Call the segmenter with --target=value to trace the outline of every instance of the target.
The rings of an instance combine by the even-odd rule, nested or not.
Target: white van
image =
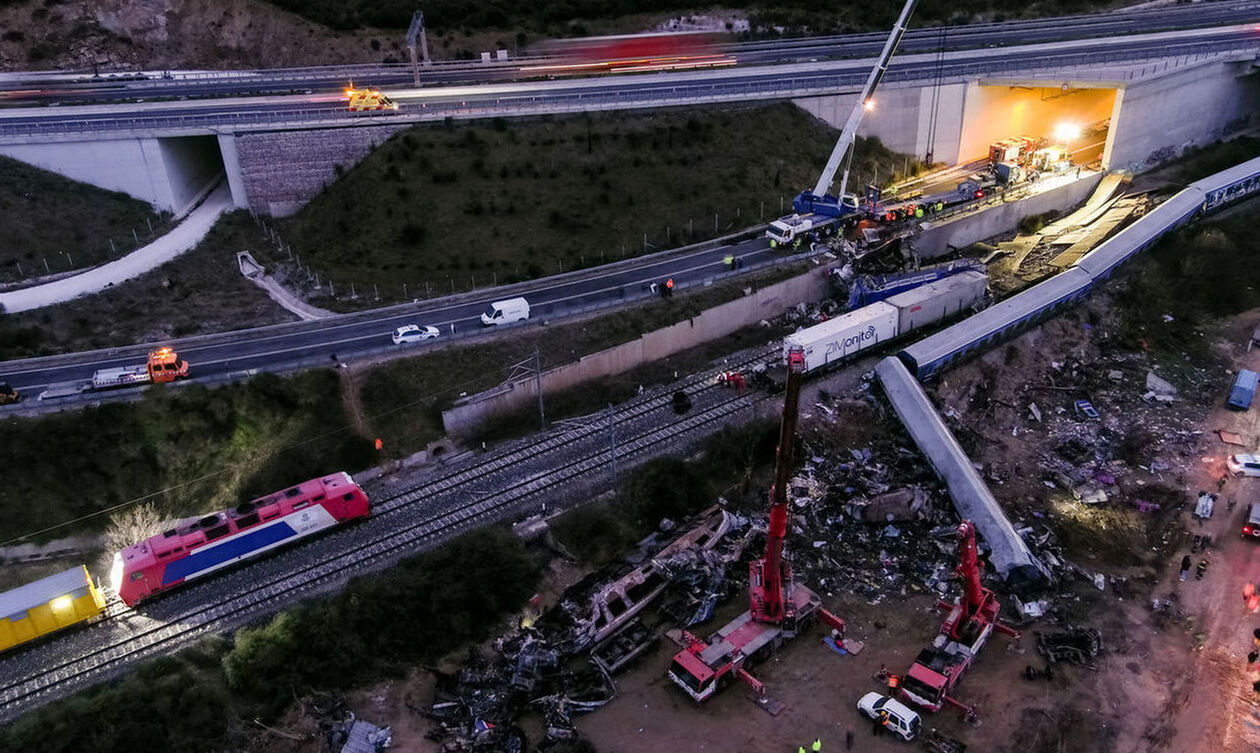
[[[500,301],[492,302],[481,316],[482,324],[486,326],[508,324],[528,319],[530,314],[530,306],[527,300],[521,297]]]

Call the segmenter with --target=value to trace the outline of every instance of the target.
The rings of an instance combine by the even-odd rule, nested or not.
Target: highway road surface
[[[346,358],[383,348],[415,350],[427,347],[429,343],[392,346],[390,332],[402,324],[413,323],[437,326],[443,333],[436,343],[481,332],[480,315],[491,301],[524,294],[533,308],[528,326],[651,295],[647,285],[672,277],[680,291],[727,273],[723,258],[729,253],[743,261],[745,272],[784,259],[783,252],[773,256],[766,240],[761,236],[729,245],[658,254],[652,257],[512,286],[510,293],[501,288],[490,288],[477,293],[325,319],[187,339],[170,342],[190,364],[193,378],[221,378],[251,370],[276,371],[302,364],[329,364],[333,354]],[[0,362],[0,382],[8,382],[32,400],[49,385],[87,379],[98,369],[142,363],[151,344],[26,360]]]

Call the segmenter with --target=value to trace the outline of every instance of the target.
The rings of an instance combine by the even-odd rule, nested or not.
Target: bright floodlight
[[[1055,134],[1057,139],[1067,141],[1078,138],[1081,134],[1081,130],[1080,126],[1070,123],[1061,123],[1055,127]]]
[[[867,99],[863,104],[864,109],[868,111],[873,110],[874,106],[874,101],[871,99]]]

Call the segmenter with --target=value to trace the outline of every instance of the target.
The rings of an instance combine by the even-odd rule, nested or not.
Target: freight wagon
[[[983,302],[987,289],[987,273],[977,270],[968,270],[898,294],[789,335],[784,340],[784,361],[789,350],[800,348],[804,352],[806,373],[813,372],[846,359],[854,354],[970,309]],[[767,377],[774,383],[774,377],[767,373]]]
[[[106,599],[84,566],[81,565],[0,594],[0,652],[71,626],[97,619],[105,609]]]

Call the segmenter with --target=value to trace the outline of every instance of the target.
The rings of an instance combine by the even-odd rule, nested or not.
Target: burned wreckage
[[[732,534],[749,528],[747,521],[715,505],[682,527],[664,520],[660,531],[645,539],[616,574],[595,573],[569,589],[561,603],[534,621],[525,618],[514,632],[495,641],[493,656],[487,657],[473,650],[461,671],[440,680],[437,698],[427,712],[436,721],[428,737],[443,744],[442,751],[523,751],[527,747],[523,733],[512,723],[530,707],[544,719],[546,736],[538,750],[546,750],[577,735],[570,716],[593,710],[611,701],[617,693],[613,676],[659,641],[659,629],[644,622],[644,608],[659,601],[660,612],[686,626],[706,619],[725,593],[727,568],[743,553],[743,539]]]

